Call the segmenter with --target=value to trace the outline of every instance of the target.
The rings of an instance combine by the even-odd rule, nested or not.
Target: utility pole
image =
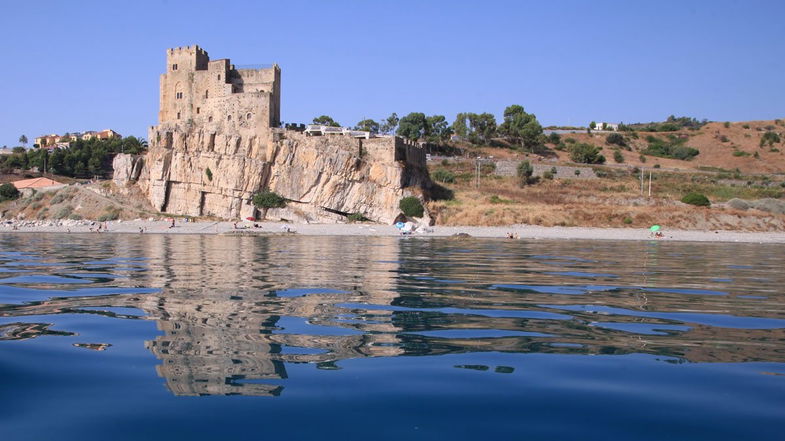
[[[643,195],[644,179],[644,171],[643,167],[641,167],[640,172],[640,192],[641,196]]]
[[[648,193],[648,197],[651,197],[652,181],[652,172],[650,169],[649,180]]]

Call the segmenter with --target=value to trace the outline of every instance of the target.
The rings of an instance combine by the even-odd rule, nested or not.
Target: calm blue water
[[[426,440],[504,439],[549,440],[782,440],[785,436],[785,258],[782,245],[717,244],[314,237],[254,237],[131,235],[18,235],[0,235],[0,435],[4,441],[26,440],[259,439]]]

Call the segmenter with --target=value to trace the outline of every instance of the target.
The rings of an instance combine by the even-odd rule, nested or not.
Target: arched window
[[[227,115],[227,120],[230,121],[231,121],[232,118],[231,115]]]
[[[213,117],[211,116],[208,117],[208,122],[212,122],[213,121]]]
[[[246,114],[246,120],[251,120],[252,116],[252,112],[251,114],[250,112]]]
[[[176,117],[176,119],[180,119],[180,112],[177,112]]]
[[[182,84],[183,83],[179,82],[175,84],[175,99],[182,99],[183,97],[183,89]]]
[[[206,100],[209,96],[209,90],[206,90],[204,96],[204,97]]]

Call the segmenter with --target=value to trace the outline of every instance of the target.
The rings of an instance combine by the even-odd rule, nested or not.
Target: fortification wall
[[[407,187],[416,186],[427,188],[430,184],[422,148],[397,138],[356,139],[342,134],[312,137],[300,132],[276,129],[280,110],[280,70],[277,65],[267,69],[235,69],[228,60],[210,60],[206,51],[196,46],[172,49],[167,52],[167,72],[161,76],[161,105],[159,125],[149,128],[149,152],[141,163],[119,154],[114,162],[116,181],[119,185],[137,184],[155,208],[163,212],[196,216],[213,216],[227,219],[258,218],[260,214],[252,203],[253,194],[263,190],[273,191],[288,199],[287,208],[267,211],[268,217],[302,221],[341,221],[349,214],[358,213],[372,220],[389,223],[399,215],[398,201],[410,193]]]

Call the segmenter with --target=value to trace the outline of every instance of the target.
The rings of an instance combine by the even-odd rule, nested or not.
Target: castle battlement
[[[238,131],[260,133],[280,124],[280,69],[277,64],[265,68],[247,69],[236,69],[229,59],[210,60],[208,53],[197,45],[167,49],[166,73],[161,74],[159,123],[190,123],[200,125],[210,125],[233,132]]]

